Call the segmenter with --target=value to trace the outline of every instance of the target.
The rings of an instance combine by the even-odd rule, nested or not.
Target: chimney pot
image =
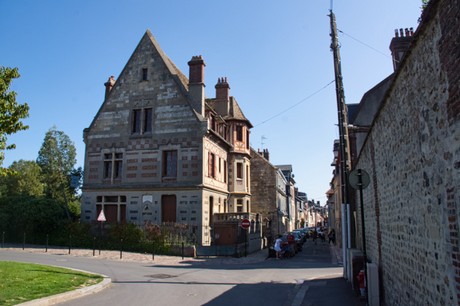
[[[227,81],[227,80],[228,79],[223,77],[218,79],[218,83],[215,85],[216,93],[216,99],[228,101],[229,99],[229,91],[230,87]]]
[[[105,94],[105,98],[106,100],[115,83],[115,79],[114,76],[110,76],[108,80],[104,85],[106,88]]]
[[[412,40],[413,28],[400,28],[398,36],[398,30],[395,30],[395,37],[391,39],[390,48],[393,60],[393,65],[395,72],[403,58],[405,53],[409,47]]]
[[[200,83],[204,84],[204,67],[206,66],[203,59],[201,55],[197,56],[192,56],[192,59],[188,62],[189,68],[189,84],[196,84],[194,83],[200,84]]]

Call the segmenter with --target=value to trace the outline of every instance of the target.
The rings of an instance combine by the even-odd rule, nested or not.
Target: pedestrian
[[[329,245],[332,241],[332,244],[336,245],[335,244],[335,230],[333,229],[331,229],[328,235],[329,241]]]
[[[318,234],[316,230],[316,227],[313,232],[313,236],[312,236],[314,244],[316,245],[318,243],[316,241]]]
[[[282,241],[281,237],[283,236],[279,235],[278,236],[276,240],[275,239],[274,249],[276,253],[276,259],[280,259],[281,255],[281,249],[282,251],[281,247]]]

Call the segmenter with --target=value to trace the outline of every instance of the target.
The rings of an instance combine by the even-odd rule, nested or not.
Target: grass
[[[96,284],[103,280],[101,276],[62,268],[40,265],[36,264],[0,261],[0,305],[13,305],[40,298],[53,295]]]

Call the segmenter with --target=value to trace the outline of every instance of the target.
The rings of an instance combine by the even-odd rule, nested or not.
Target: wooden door
[[[162,222],[176,222],[176,196],[174,195],[163,195],[162,198],[161,209],[162,207]]]

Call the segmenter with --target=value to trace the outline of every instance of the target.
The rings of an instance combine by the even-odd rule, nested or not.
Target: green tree
[[[75,200],[75,189],[70,187],[70,179],[76,160],[76,150],[74,144],[68,136],[64,132],[59,131],[54,126],[46,134],[38,155],[37,163],[41,168],[43,175],[43,180],[45,184],[45,193],[46,197],[54,199],[62,203],[65,207],[68,218],[70,219],[69,206],[69,202]]]
[[[4,160],[4,150],[15,149],[15,144],[7,145],[7,136],[15,133],[19,131],[28,129],[28,126],[23,124],[20,120],[28,117],[29,113],[29,107],[26,103],[22,104],[16,103],[16,92],[9,90],[12,80],[19,77],[20,75],[17,68],[11,68],[0,66],[0,168]],[[6,171],[1,167],[0,174]]]
[[[33,196],[38,197],[43,195],[44,190],[42,181],[41,168],[35,161],[30,161],[20,160],[15,162],[7,169],[11,170],[5,175],[6,176],[2,179],[5,189],[1,191],[1,196]]]

